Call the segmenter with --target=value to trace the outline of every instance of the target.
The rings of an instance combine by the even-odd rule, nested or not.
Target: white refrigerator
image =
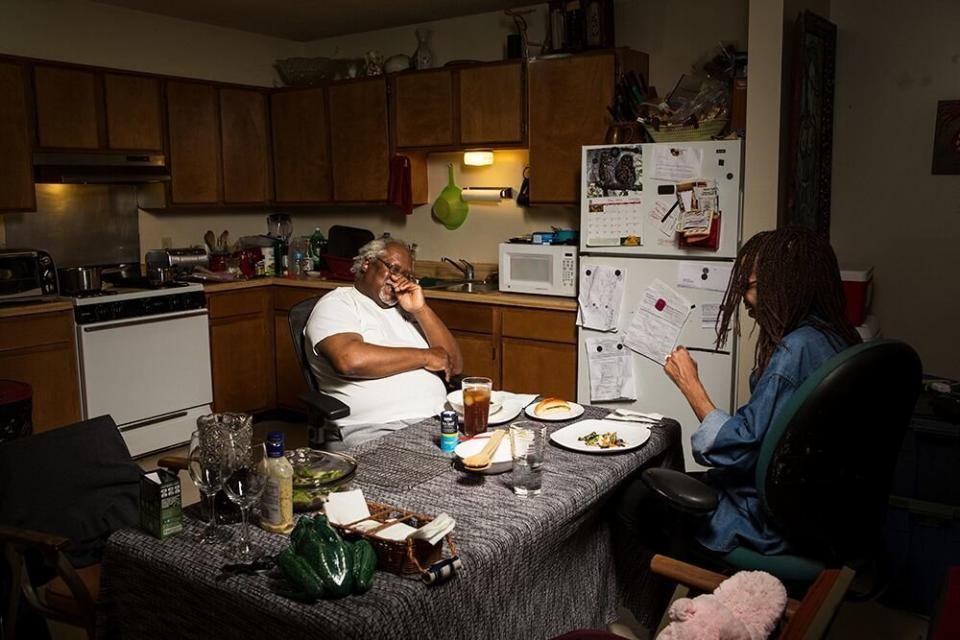
[[[715,350],[715,322],[740,242],[742,191],[742,141],[698,142],[589,146],[583,148],[579,275],[578,362],[578,402],[657,413],[676,419],[682,426],[684,459],[688,470],[701,468],[692,458],[689,438],[700,424],[687,402],[663,370],[663,356],[676,345]],[[695,351],[691,354],[698,363],[700,377],[716,407],[732,413],[736,396],[736,346],[733,334],[720,352]],[[703,239],[684,246],[681,228]]]

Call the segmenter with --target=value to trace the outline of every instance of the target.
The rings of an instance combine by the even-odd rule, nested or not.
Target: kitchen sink
[[[465,282],[446,286],[439,290],[454,292],[471,293],[494,292],[498,291],[498,285],[492,283],[478,282]]]
[[[468,293],[493,292],[498,291],[498,285],[495,283],[488,283],[480,281],[446,280],[434,281],[427,285],[420,284],[424,290],[442,291],[446,291]]]

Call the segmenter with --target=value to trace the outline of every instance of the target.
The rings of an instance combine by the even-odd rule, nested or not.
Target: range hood
[[[170,173],[166,165],[166,157],[161,154],[82,153],[35,153],[33,157],[35,183],[91,184],[108,184],[165,182],[170,180]]]

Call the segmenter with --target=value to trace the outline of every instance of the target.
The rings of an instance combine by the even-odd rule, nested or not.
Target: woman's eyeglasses
[[[408,271],[404,271],[398,263],[390,264],[378,256],[374,257],[382,264],[383,264],[390,274],[399,277],[403,277],[416,284],[418,281],[414,274]]]

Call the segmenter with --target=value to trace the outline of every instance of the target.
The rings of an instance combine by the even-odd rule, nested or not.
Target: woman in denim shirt
[[[741,301],[759,328],[753,371],[750,377],[751,398],[731,416],[715,407],[699,379],[696,362],[682,346],[676,348],[663,367],[690,404],[701,423],[691,440],[695,460],[711,468],[703,478],[719,491],[719,505],[706,528],[696,537],[705,548],[725,553],[741,543],[762,553],[781,553],[787,548],[784,540],[764,517],[755,484],[755,471],[762,440],[784,406],[808,376],[839,351],[861,340],[845,314],[845,302],[836,257],[828,242],[808,230],[786,228],[754,235],[740,250],[724,299],[717,334],[717,347],[724,345]]]

